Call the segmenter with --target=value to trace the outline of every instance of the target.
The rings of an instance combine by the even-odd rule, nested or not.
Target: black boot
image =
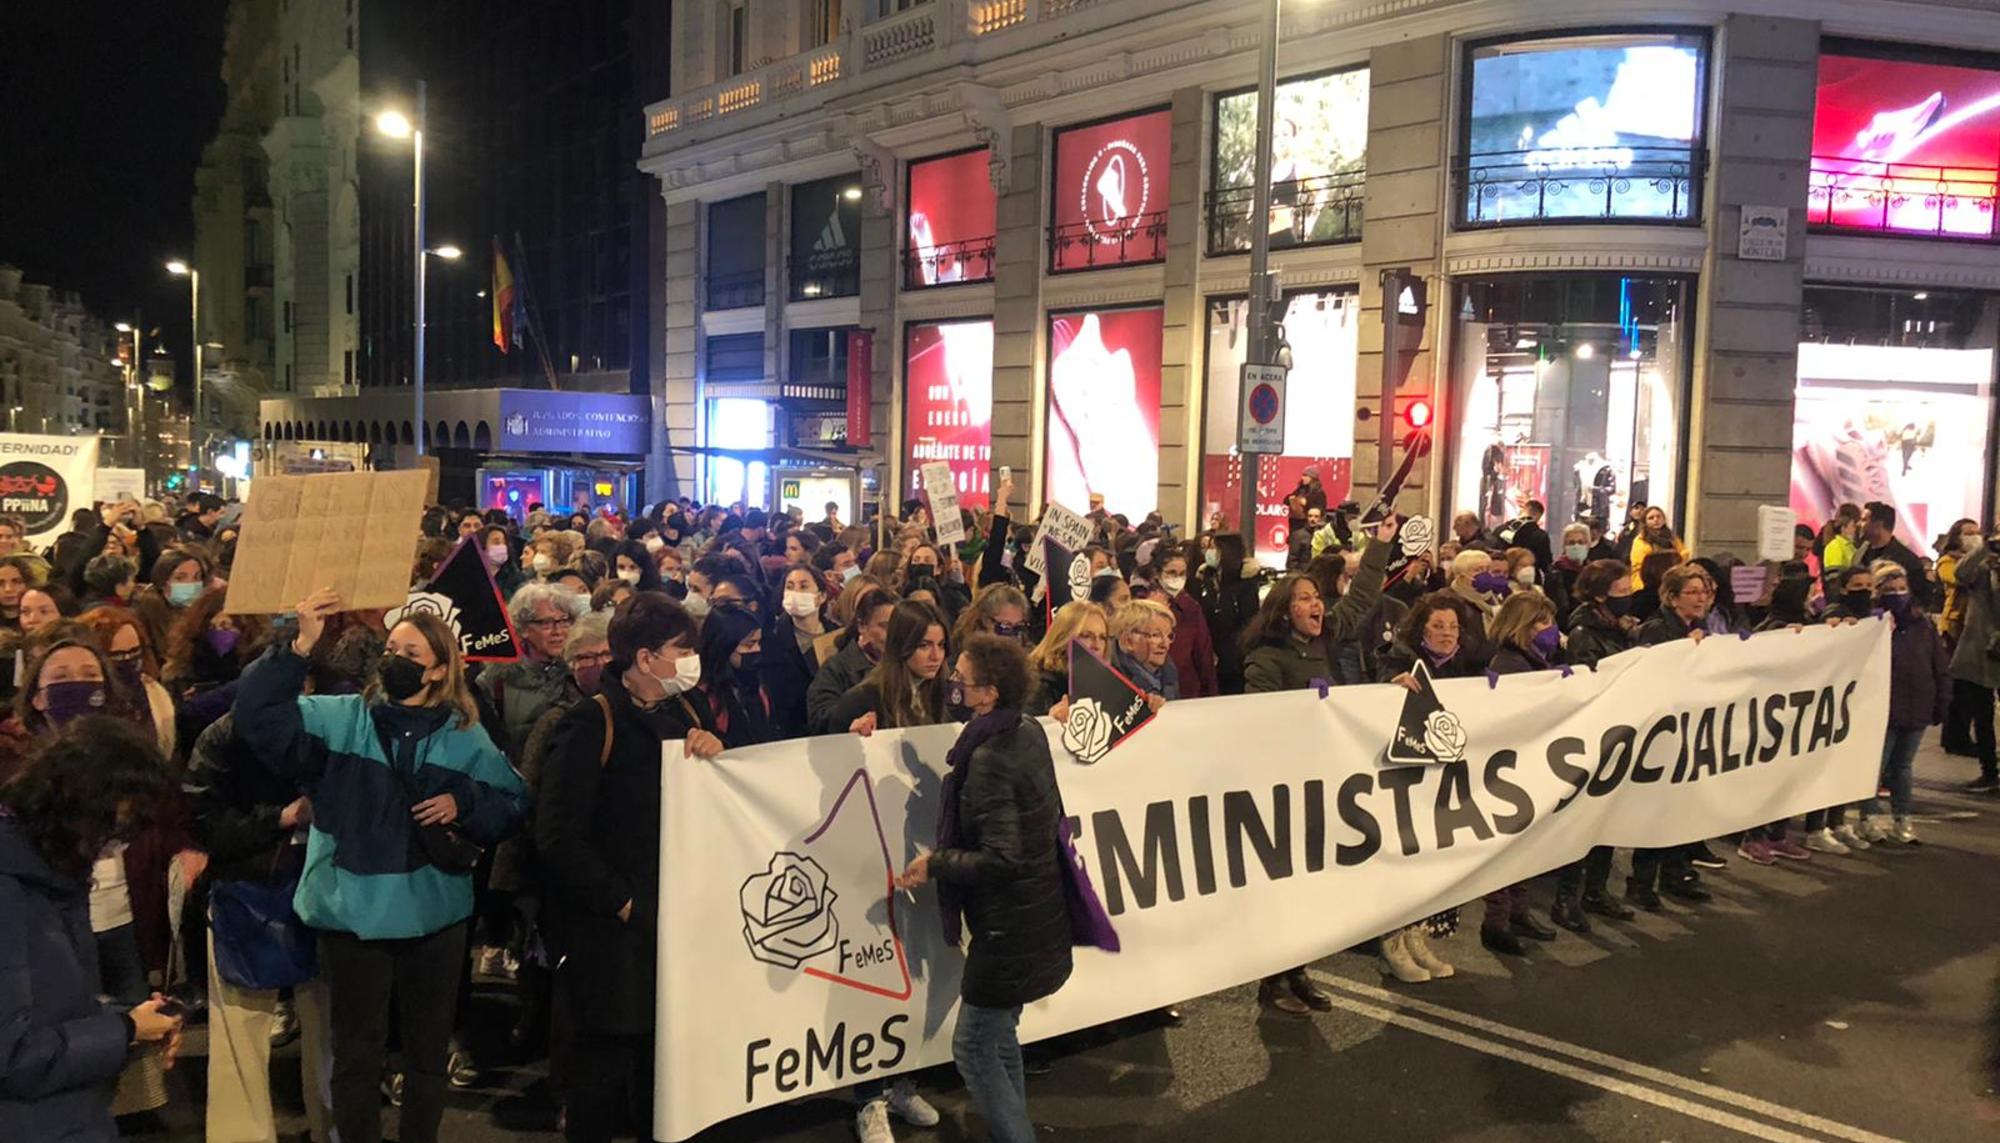
[[[1659,895],[1651,885],[1643,883],[1635,878],[1628,878],[1626,897],[1633,905],[1651,912],[1660,912],[1663,908],[1663,903]]]
[[[1523,913],[1510,918],[1510,929],[1515,935],[1540,941],[1553,941],[1557,936],[1557,930],[1540,922],[1530,914]]]
[[[1520,937],[1511,929],[1494,928],[1482,926],[1480,936],[1482,945],[1493,952],[1513,956],[1525,956],[1527,950]]]
[[[1311,982],[1303,969],[1296,969],[1285,975],[1285,984],[1296,998],[1315,1011],[1327,1012],[1333,1009],[1332,1001]]]
[[[1559,891],[1552,906],[1550,915],[1551,919],[1557,926],[1579,934],[1588,934],[1591,930],[1590,923],[1576,897],[1567,891]]]
[[[1712,899],[1712,894],[1701,885],[1695,876],[1690,875],[1681,877],[1663,876],[1660,892],[1685,902],[1694,903],[1706,902]]]
[[[1636,916],[1634,910],[1621,901],[1611,896],[1601,888],[1586,891],[1581,900],[1581,907],[1584,912],[1596,914],[1613,920],[1628,921]]]

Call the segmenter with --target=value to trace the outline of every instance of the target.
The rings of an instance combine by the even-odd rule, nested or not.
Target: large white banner
[[[69,515],[77,509],[92,509],[100,441],[95,437],[40,435],[0,433],[0,515],[18,516],[26,522],[26,539],[47,543],[69,528]]]
[[[1024,1014],[1023,1040],[1089,1027],[1294,967],[1581,858],[1593,844],[1668,847],[1873,795],[1887,722],[1890,625],[1873,623],[1676,644],[1612,657],[1593,671],[1438,681],[1432,694],[1379,686],[1178,701],[1094,766],[1076,762],[1046,721],[1066,810],[1079,826],[1078,846],[1123,941],[1120,955],[1079,948],[1069,984]],[[949,1060],[962,955],[942,942],[933,889],[894,891],[890,878],[933,841],[942,770],[956,727],[789,741],[692,762],[672,743],[663,759],[656,1135],[672,1142],[755,1108]],[[1398,766],[1385,761],[1393,739],[1406,749],[1452,762]]]

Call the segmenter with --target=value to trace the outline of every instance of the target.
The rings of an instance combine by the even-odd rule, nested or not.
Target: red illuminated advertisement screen
[[[921,487],[921,465],[942,460],[951,467],[961,507],[978,508],[988,504],[991,443],[991,388],[994,335],[992,320],[911,324],[906,329],[906,492],[914,497]]]
[[[1055,234],[1051,268],[1060,271],[1155,261],[1164,257],[1171,135],[1171,111],[1165,109],[1061,131],[1056,136],[1052,215]]]
[[[912,289],[961,282],[990,280],[993,276],[993,252],[996,229],[996,195],[989,173],[987,150],[982,149],[911,163],[908,174],[909,188],[904,242],[908,251],[906,286]]]
[[[1124,514],[1135,523],[1157,507],[1163,309],[1153,308],[1068,313],[1051,318],[1047,473],[1049,498],[1082,513],[1092,492],[1103,494],[1107,511]]]
[[[2000,70],[1828,54],[1820,58],[1808,209],[1813,223],[1852,228],[1984,237],[1994,234],[1996,168],[2000,168]]]

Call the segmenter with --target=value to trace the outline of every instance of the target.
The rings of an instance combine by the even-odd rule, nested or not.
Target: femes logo
[[[1448,764],[1462,761],[1465,757],[1469,739],[1466,729],[1455,714],[1445,709],[1437,695],[1428,668],[1419,660],[1410,671],[1418,688],[1405,696],[1399,719],[1386,753],[1388,763],[1406,765]]]
[[[747,876],[739,891],[742,932],[749,954],[755,961],[896,1001],[907,1001],[914,992],[895,910],[894,867],[866,769],[855,770],[824,819],[797,844],[774,853],[763,870]]]

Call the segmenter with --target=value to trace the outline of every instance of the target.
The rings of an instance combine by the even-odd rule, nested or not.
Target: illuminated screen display
[[[904,239],[909,254],[906,287],[917,288],[961,282],[990,280],[993,275],[993,244],[996,231],[996,195],[989,173],[987,150],[982,149],[910,163]]]
[[[1317,469],[1331,506],[1348,499],[1354,438],[1359,309],[1358,295],[1352,291],[1296,293],[1287,297],[1283,323],[1293,362],[1286,384],[1284,454],[1258,457],[1256,555],[1269,566],[1283,567],[1287,551],[1288,514],[1284,501],[1310,466]],[[1202,496],[1204,526],[1219,513],[1227,530],[1237,531],[1242,463],[1234,451],[1241,405],[1240,381],[1247,348],[1246,299],[1211,299],[1209,306]]]
[[[1994,233],[1996,169],[2000,169],[2000,71],[1937,64],[1827,54],[1820,56],[1808,209],[1813,223],[1838,227],[1985,237]]]
[[[921,490],[921,464],[942,461],[951,466],[961,506],[978,509],[988,503],[991,448],[991,397],[994,327],[991,320],[911,324],[906,327],[906,491],[914,497]]]
[[[1800,345],[1795,399],[1790,503],[1802,522],[1818,528],[1843,503],[1887,502],[1897,510],[1897,536],[1915,551],[1929,552],[1932,540],[1959,518],[1981,519],[1984,487],[1981,459],[1986,456],[1991,409],[1993,350],[1813,342]]]
[[[1277,87],[1272,154],[1273,199],[1270,226],[1274,245],[1345,241],[1358,236],[1359,198],[1366,154],[1369,71],[1364,68],[1287,81]],[[1242,211],[1249,207],[1227,192],[1247,194],[1254,185],[1257,95],[1252,91],[1223,96],[1216,105],[1214,188]],[[1248,230],[1219,237],[1218,246],[1248,248]]]
[[[1055,137],[1055,169],[1051,211],[1056,234],[1051,268],[1060,271],[1155,261],[1164,257],[1166,241],[1164,221],[1168,203],[1168,177],[1171,146],[1171,111],[1161,110],[1059,131]]]
[[[1473,50],[1468,131],[1468,176],[1462,208],[1468,222],[1492,223],[1541,218],[1596,217],[1685,218],[1693,216],[1692,154],[1699,136],[1704,49],[1699,37],[1662,34],[1634,34],[1578,40],[1521,42],[1485,46]]]
[[[1051,317],[1047,470],[1049,497],[1079,512],[1086,510],[1089,493],[1102,493],[1107,512],[1123,513],[1135,523],[1157,507],[1163,309],[1151,308],[1065,313]]]

